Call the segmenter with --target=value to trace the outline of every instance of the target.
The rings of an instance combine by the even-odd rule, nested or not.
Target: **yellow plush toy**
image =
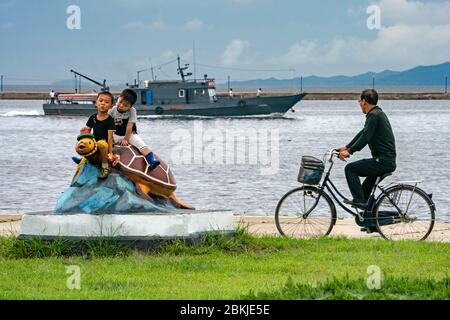
[[[80,134],[77,138],[78,141],[75,149],[78,154],[83,157],[87,158],[93,155],[97,152],[98,148],[97,143],[93,134]]]
[[[96,140],[93,134],[87,133],[81,133],[77,138],[78,141],[76,145],[75,149],[78,154],[83,157],[78,167],[82,164],[88,161],[92,164],[100,165],[101,163],[98,152],[99,148],[98,146],[101,145],[106,148],[108,147],[107,142],[103,140],[97,141]],[[111,165],[111,166],[115,167],[120,160],[119,155],[109,154],[108,159]]]

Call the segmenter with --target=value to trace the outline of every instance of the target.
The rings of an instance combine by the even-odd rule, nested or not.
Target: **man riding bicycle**
[[[364,127],[347,146],[338,148],[339,153],[339,158],[344,161],[356,152],[361,150],[368,144],[371,151],[372,159],[364,159],[350,163],[345,168],[346,179],[354,200],[345,202],[360,209],[364,209],[374,187],[377,177],[381,176],[388,173],[394,172],[396,168],[396,153],[395,140],[391,125],[386,115],[381,108],[377,106],[378,100],[378,93],[374,90],[370,89],[362,92],[359,102],[360,107],[362,111],[366,116],[366,121]],[[367,177],[361,186],[360,177]]]

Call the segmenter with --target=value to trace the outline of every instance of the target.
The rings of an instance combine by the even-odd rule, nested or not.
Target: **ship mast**
[[[189,68],[189,64],[185,64],[185,66],[183,67],[181,67],[181,60],[179,54],[177,58],[178,64],[178,72],[177,72],[181,77],[183,82],[185,82],[185,78],[192,75],[193,74],[189,72],[189,73],[184,74],[184,71],[188,69]]]

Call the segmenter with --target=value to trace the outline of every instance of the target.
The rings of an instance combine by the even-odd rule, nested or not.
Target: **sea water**
[[[356,101],[303,101],[294,106],[295,113],[288,112],[285,116],[226,118],[221,119],[190,117],[178,118],[141,117],[138,122],[138,133],[160,157],[170,164],[178,184],[177,197],[199,209],[232,209],[237,213],[251,215],[273,215],[278,201],[284,193],[298,186],[297,178],[301,157],[307,155],[321,158],[329,149],[347,144],[363,126],[365,119]],[[7,213],[52,210],[61,194],[69,186],[75,167],[71,160],[79,129],[85,124],[87,118],[43,116],[42,101],[18,101],[0,100],[0,213]],[[450,101],[380,101],[380,105],[389,117],[395,134],[397,146],[397,172],[383,182],[422,180],[421,187],[434,195],[439,220],[450,220]],[[345,195],[349,195],[344,175],[345,162],[337,161],[331,177],[337,186]],[[371,157],[367,148],[348,161]],[[338,209],[339,216],[347,216],[343,210]]]

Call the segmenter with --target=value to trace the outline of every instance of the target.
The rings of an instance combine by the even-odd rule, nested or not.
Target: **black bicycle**
[[[330,176],[334,163],[334,158],[339,157],[339,152],[333,149],[324,156],[328,159],[329,166],[322,183],[320,185],[325,168],[325,162],[313,157],[303,157],[298,180],[304,185],[286,193],[280,200],[276,208],[275,217],[276,226],[281,235],[290,237],[309,238],[326,236],[330,234],[337,220],[335,201],[347,212],[355,217],[356,224],[367,229],[378,231],[383,238],[390,240],[425,240],[432,231],[434,225],[436,208],[431,196],[417,186],[421,181],[400,182],[381,186],[381,182],[392,173],[378,177],[372,192],[367,202],[364,210],[347,206],[342,202],[349,202],[349,200],[339,192],[331,180]],[[376,197],[377,189],[381,192]]]

